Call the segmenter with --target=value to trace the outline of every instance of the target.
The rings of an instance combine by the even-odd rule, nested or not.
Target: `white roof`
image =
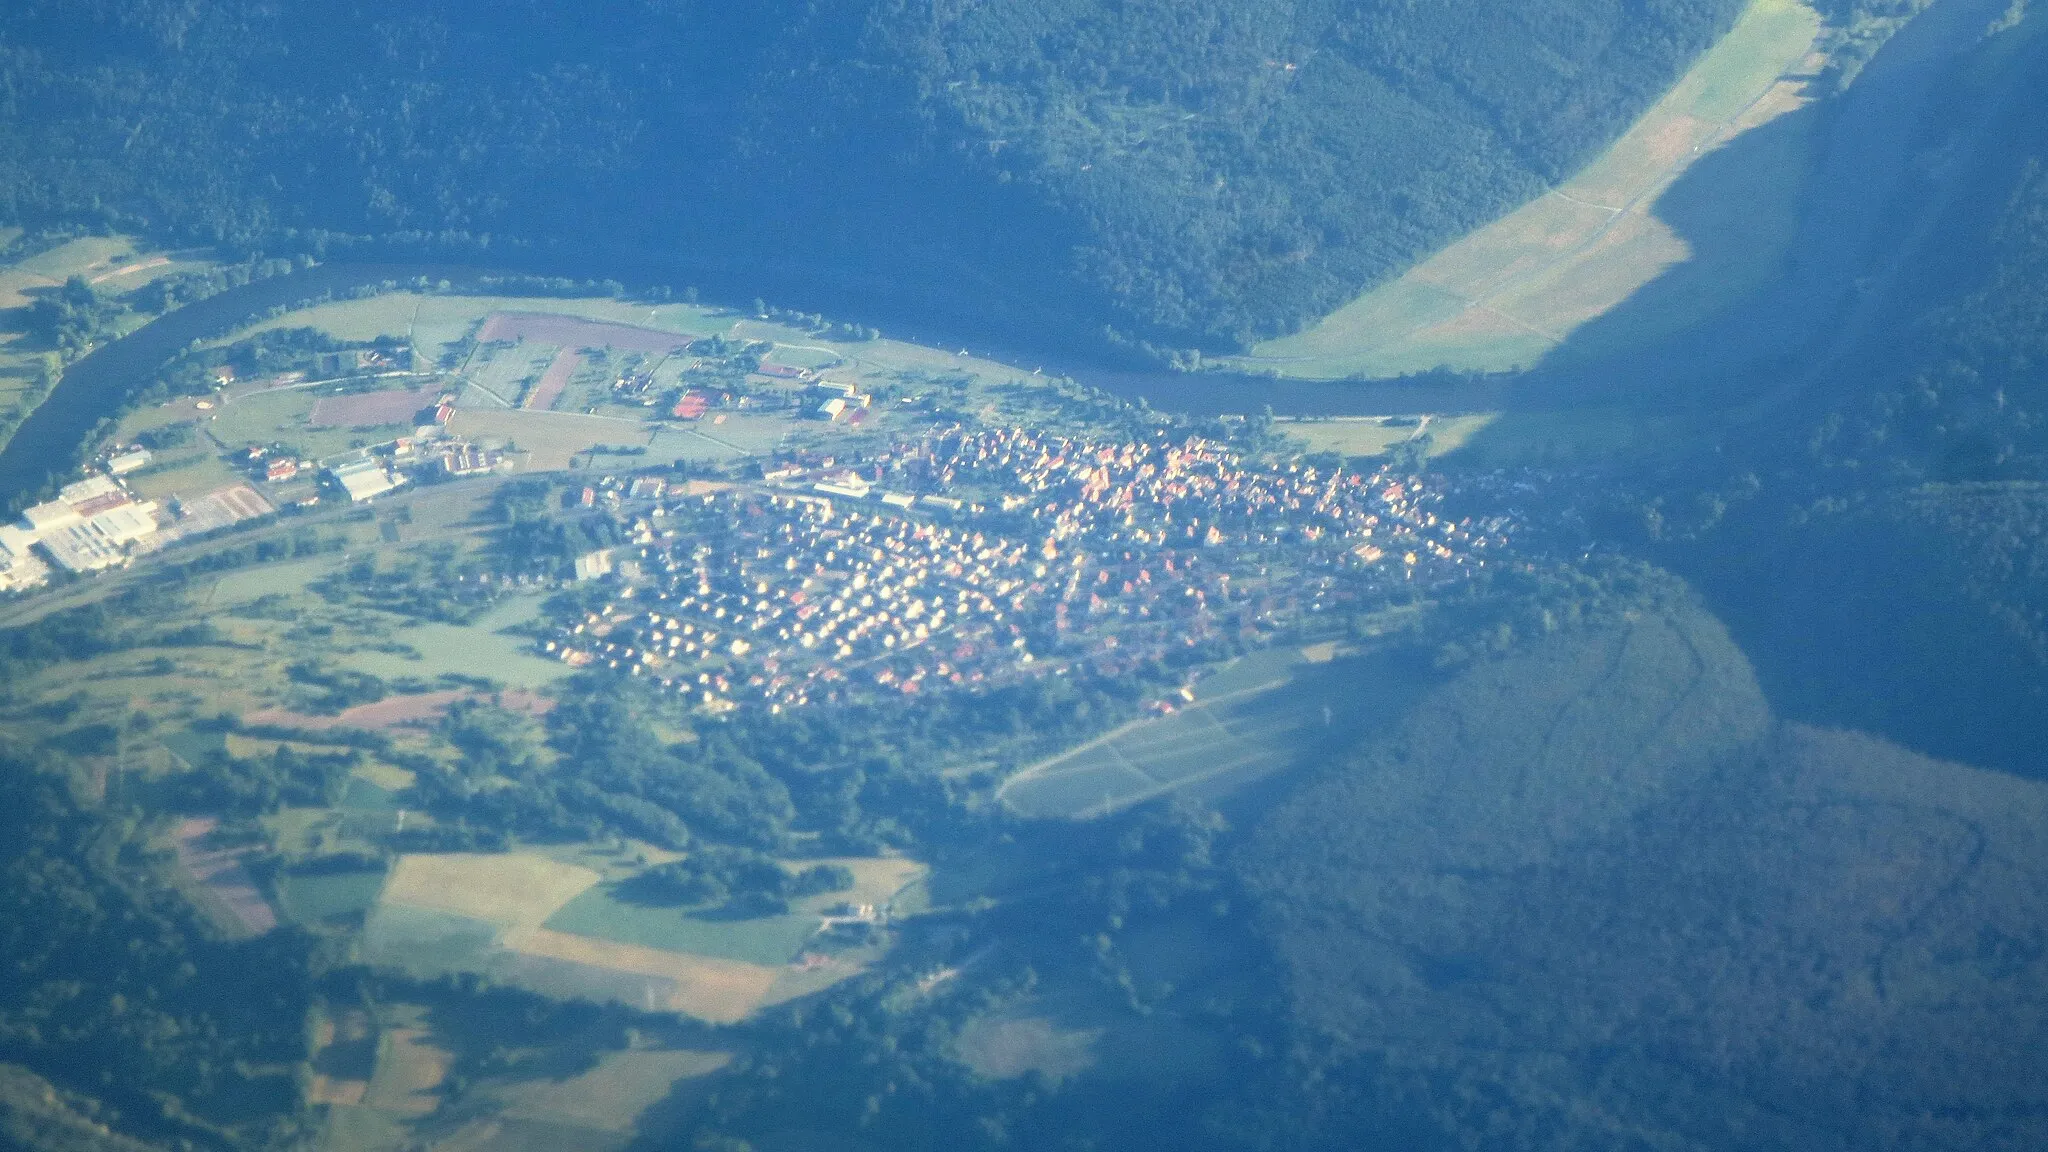
[[[29,531],[39,537],[80,522],[79,514],[67,503],[55,501],[24,509],[23,521]]]
[[[399,485],[381,467],[371,462],[373,466],[368,469],[352,467],[333,470],[338,481],[353,501],[358,502],[365,501],[392,490]]]
[[[382,474],[384,469],[382,462],[372,458],[363,458],[329,466],[329,470],[337,480],[346,483],[347,478],[372,473]]]
[[[96,474],[64,487],[60,493],[59,498],[63,503],[76,504],[119,492],[119,487],[110,477]]]
[[[4,551],[14,557],[18,558],[28,555],[35,540],[34,534],[15,525],[0,525],[0,551]]]
[[[87,522],[89,526],[111,540],[124,543],[154,534],[159,529],[154,514],[156,507],[154,501],[146,504],[121,504],[95,515]]]

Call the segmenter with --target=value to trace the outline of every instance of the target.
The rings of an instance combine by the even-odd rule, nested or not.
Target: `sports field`
[[[1196,700],[1171,715],[1139,720],[1020,772],[1001,785],[998,796],[1020,814],[1037,817],[1091,818],[1180,789],[1204,796],[1218,795],[1291,765],[1327,733],[1339,732],[1358,720],[1356,695],[1342,664],[1308,660],[1300,650],[1281,649],[1246,657],[1197,685]]]
[[[1275,423],[1275,430],[1304,444],[1311,452],[1334,452],[1347,457],[1375,457],[1426,432],[1430,440],[1430,455],[1439,455],[1458,450],[1479,431],[1497,419],[1495,413],[1441,417],[1347,417],[1327,419],[1282,420]]]
[[[1236,365],[1315,379],[1388,376],[1440,367],[1491,372],[1528,366],[1582,326],[1650,287],[1660,289],[1627,331],[1602,335],[1610,347],[1652,338],[1714,311],[1769,276],[1790,241],[1799,184],[1808,164],[1807,138],[1796,134],[1773,135],[1768,154],[1739,167],[1703,163],[1725,144],[1801,107],[1819,62],[1814,55],[1820,17],[1801,0],[1754,0],[1732,30],[1605,154],[1560,187],[1446,248],[1394,281],[1373,290],[1298,334],[1262,343]],[[1679,177],[1694,167],[1680,204],[1664,198]]]

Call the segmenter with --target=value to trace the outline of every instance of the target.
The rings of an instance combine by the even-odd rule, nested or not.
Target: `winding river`
[[[471,281],[490,273],[484,269],[434,264],[330,263],[231,289],[173,311],[125,337],[100,346],[67,368],[49,397],[32,412],[0,454],[0,505],[17,506],[72,469],[81,445],[103,418],[115,413],[152,382],[159,367],[193,342],[218,337],[263,317],[271,309],[390,281],[402,283],[417,279]],[[1268,404],[1276,414],[1308,416],[1478,410],[1499,405],[1499,386],[1389,383],[1359,384],[1294,381],[1220,373],[1138,372],[1028,358],[1030,362],[1131,400],[1141,398],[1162,410],[1198,415],[1253,412]],[[977,348],[977,354],[1000,360],[1028,359]],[[952,348],[955,342],[933,335],[925,341]]]

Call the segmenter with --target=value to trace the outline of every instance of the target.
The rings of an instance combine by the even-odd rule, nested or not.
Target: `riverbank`
[[[247,284],[180,308],[124,337],[101,346],[71,365],[0,455],[0,502],[15,510],[74,468],[80,449],[105,419],[115,418],[155,383],[158,369],[192,343],[220,337],[280,309],[357,292],[404,285],[467,285],[528,274],[457,265],[335,262]],[[1041,362],[1027,355],[975,347],[975,355],[1030,370],[1067,375],[1091,387],[1165,411],[1194,415],[1249,414],[1269,409],[1277,416],[1345,416],[1488,411],[1502,406],[1508,390],[1500,381],[1422,380],[1362,383],[1286,380],[1219,372],[1180,373],[1121,370],[1080,363]]]

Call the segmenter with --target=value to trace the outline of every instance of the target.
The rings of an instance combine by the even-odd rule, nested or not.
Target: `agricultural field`
[[[360,648],[345,655],[338,663],[350,669],[391,680],[410,678],[431,680],[450,675],[488,678],[515,689],[540,690],[567,673],[564,665],[536,654],[531,641],[511,630],[536,618],[539,600],[529,597],[505,601],[469,624],[458,625],[433,622],[411,624],[392,631],[387,645]]]
[[[560,852],[524,850],[511,853],[404,856],[394,868],[364,926],[364,958],[427,976],[453,971],[474,972],[554,997],[610,1000],[652,1011],[676,1011],[713,1023],[739,1020],[763,1005],[821,988],[858,972],[879,953],[872,948],[850,954],[805,956],[824,909],[844,901],[882,904],[921,875],[921,866],[901,859],[844,859],[857,878],[854,890],[798,900],[787,914],[739,920],[697,918],[675,908],[634,903],[600,869],[563,859]]]
[[[1710,314],[1768,278],[1789,245],[1798,209],[1797,192],[1809,161],[1811,124],[1802,117],[1798,132],[1769,132],[1769,162],[1745,163],[1740,170],[1711,162],[1717,149],[1805,106],[1807,85],[1819,74],[1819,15],[1801,0],[1754,0],[1731,32],[1605,154],[1563,185],[1443,250],[1393,282],[1380,286],[1298,334],[1262,343],[1233,363],[1240,368],[1311,378],[1382,377],[1443,367],[1466,371],[1500,371],[1529,366],[1589,322],[1630,299],[1636,320],[1627,332],[1604,333],[1602,352],[1656,338]]]

